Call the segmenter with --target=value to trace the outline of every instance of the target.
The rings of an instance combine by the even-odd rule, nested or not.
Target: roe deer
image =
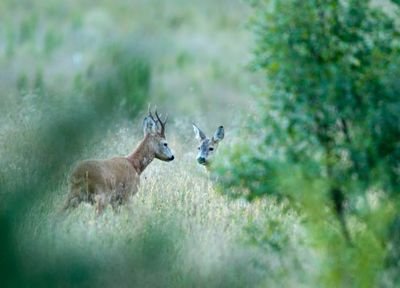
[[[218,147],[218,143],[224,138],[224,126],[219,126],[210,140],[193,122],[193,127],[196,139],[199,140],[200,144],[198,148],[199,151],[196,159],[199,164],[204,165],[208,168],[212,160],[212,159]]]
[[[82,202],[88,202],[92,204],[96,204],[96,210],[99,215],[109,203],[115,209],[128,200],[130,196],[135,194],[138,190],[141,174],[154,158],[164,161],[172,161],[174,156],[169,147],[165,137],[165,126],[167,118],[163,121],[155,110],[156,120],[149,109],[148,116],[145,117],[143,123],[144,137],[135,150],[129,155],[125,157],[116,157],[104,160],[87,160],[78,164],[73,171],[70,177],[70,189],[68,197],[64,207],[64,211],[70,208],[75,208]]]

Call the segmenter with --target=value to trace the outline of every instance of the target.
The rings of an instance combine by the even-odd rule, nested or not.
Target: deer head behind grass
[[[198,163],[207,167],[208,168],[211,162],[218,147],[218,143],[224,138],[224,126],[219,126],[215,132],[211,139],[207,137],[203,131],[201,130],[193,123],[193,127],[196,139],[199,140],[200,144],[198,148],[199,151],[196,158]]]
[[[164,161],[172,161],[174,156],[169,147],[165,135],[165,128],[167,117],[163,122],[155,110],[155,119],[149,109],[148,116],[145,117],[143,123],[144,137],[135,150],[129,155],[125,157],[116,157],[104,160],[87,160],[79,163],[73,171],[70,177],[70,189],[68,197],[63,210],[76,207],[82,202],[87,202],[96,205],[96,210],[98,214],[102,212],[107,205],[111,204],[114,209],[128,200],[130,196],[135,194],[138,189],[140,181],[140,175],[152,161],[155,158]]]

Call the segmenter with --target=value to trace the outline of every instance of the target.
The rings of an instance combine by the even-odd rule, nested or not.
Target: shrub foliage
[[[395,218],[400,181],[400,81],[400,29],[395,17],[384,12],[381,5],[376,5],[364,0],[261,0],[252,2],[256,10],[252,23],[256,39],[254,67],[262,71],[266,81],[263,97],[266,103],[264,118],[259,130],[264,138],[258,146],[246,150],[251,152],[247,157],[237,158],[237,147],[233,147],[231,158],[234,168],[218,167],[224,185],[244,187],[249,199],[270,194],[297,200],[292,203],[319,224],[321,215],[329,222],[329,216],[319,212],[324,205],[331,208],[332,214],[339,220],[341,233],[350,245],[362,252],[362,245],[370,245],[371,238],[383,244],[376,245],[376,265],[382,267],[393,254],[384,248],[398,236],[392,223]],[[374,268],[366,266],[361,271],[364,276],[347,283],[361,284],[376,280],[371,272]],[[347,225],[346,217],[353,219],[355,223],[365,225],[363,241],[354,225]],[[337,265],[327,269],[327,275],[340,275]],[[398,15],[399,3],[395,1],[389,4],[394,15]],[[381,195],[375,206],[368,200],[373,195]],[[347,252],[347,261],[357,261],[353,253]],[[323,237],[319,241],[332,243],[335,238]],[[356,263],[352,263],[349,271],[354,271]],[[336,281],[327,283],[342,284],[337,276]]]

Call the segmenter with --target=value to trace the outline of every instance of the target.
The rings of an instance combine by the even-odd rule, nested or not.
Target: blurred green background
[[[400,283],[400,222],[398,193],[400,180],[400,37],[398,1],[320,0],[212,0],[51,1],[3,0],[0,4],[0,282],[1,287],[306,287],[397,287]],[[117,214],[109,208],[98,218],[92,206],[83,204],[66,216],[59,213],[68,192],[67,177],[76,161],[91,158],[106,158],[130,153],[142,137],[141,124],[149,103],[170,116],[166,134],[177,159],[170,163],[155,161],[143,172],[140,192]],[[226,135],[217,152],[216,160],[209,174],[195,163],[197,145],[191,125],[194,121],[210,137],[218,126],[225,125]]]

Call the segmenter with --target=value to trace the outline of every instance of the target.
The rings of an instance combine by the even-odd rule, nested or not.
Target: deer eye
[[[166,143],[162,144],[166,147],[169,145]]]
[[[200,147],[196,148],[199,150],[200,150]]]
[[[210,146],[209,151],[213,151],[214,149],[215,148],[211,147]]]

